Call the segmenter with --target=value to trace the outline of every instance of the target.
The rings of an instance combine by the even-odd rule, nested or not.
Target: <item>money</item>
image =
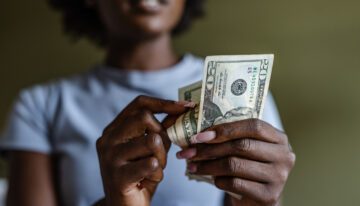
[[[252,118],[261,118],[268,90],[272,69],[274,56],[271,54],[266,55],[248,55],[226,56],[210,56],[206,58],[204,69],[203,80],[179,89],[179,100],[183,100],[195,102],[198,106],[179,117],[174,125],[167,130],[168,135],[172,142],[182,147],[187,147],[195,142],[194,135],[214,125],[232,122]],[[186,175],[192,180],[203,181],[214,185],[214,178],[211,176],[203,176],[190,174],[187,170]],[[236,198],[241,199],[240,195],[229,192],[228,193]]]
[[[187,101],[191,101],[196,103],[200,103],[201,97],[201,95],[202,81],[199,81],[185,87],[179,89],[179,100]]]
[[[204,68],[203,80],[188,86],[179,89],[179,100],[193,101],[199,105],[192,110],[179,117],[175,124],[167,130],[169,136],[172,142],[182,147],[186,147],[192,144],[194,135],[214,125],[232,122],[252,118],[261,118],[265,101],[268,91],[272,69],[274,56],[271,54],[263,55],[242,55],[220,56],[210,56],[206,58]]]
[[[195,108],[180,116],[177,120],[175,124],[167,130],[168,135],[171,141],[175,144],[183,147],[187,146],[191,144],[191,137],[197,133],[198,116],[199,112],[199,106],[201,97],[201,93],[202,81],[200,81],[179,89],[179,100],[186,101],[191,101],[197,104]]]
[[[271,54],[267,55],[249,55],[227,56],[211,56],[206,58],[199,111],[198,128],[197,133],[214,125],[242,120],[252,118],[261,118],[266,97],[268,92],[274,56]]]

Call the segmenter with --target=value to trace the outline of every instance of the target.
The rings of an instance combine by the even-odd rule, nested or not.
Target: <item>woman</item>
[[[106,206],[119,205],[133,206],[146,205],[278,205],[282,190],[295,160],[295,155],[289,150],[287,136],[275,127],[282,128],[271,96],[266,102],[264,120],[248,120],[219,125],[197,135],[197,142],[203,143],[181,151],[175,146],[171,147],[165,129],[171,125],[178,116],[187,111],[193,105],[188,102],[174,102],[179,87],[195,82],[201,78],[202,60],[189,54],[179,56],[174,50],[171,43],[172,36],[181,32],[187,28],[193,19],[202,14],[203,0],[50,0],[50,3],[63,13],[65,29],[68,33],[76,37],[87,37],[102,46],[107,52],[105,63],[96,67],[88,72],[43,85],[38,85],[21,92],[12,112],[0,145],[2,150],[6,152],[10,167],[9,188],[7,205],[32,205],[41,206],[72,205],[77,206],[97,204]],[[186,180],[184,173],[186,167],[194,174],[211,175],[215,177],[215,186]],[[243,196],[240,200],[229,196],[224,199],[224,190]],[[177,159],[197,160],[186,166],[186,161]]]

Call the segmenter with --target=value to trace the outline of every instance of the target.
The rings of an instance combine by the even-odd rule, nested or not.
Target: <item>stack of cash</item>
[[[179,100],[191,101],[197,104],[195,108],[180,116],[172,127],[168,128],[167,132],[170,139],[173,143],[183,148],[187,147],[194,143],[194,135],[214,125],[232,122],[252,118],[261,118],[268,89],[273,65],[274,55],[269,54],[263,55],[241,55],[219,56],[210,56],[206,58],[204,67],[203,80],[179,89]],[[213,178],[209,176],[204,176],[192,175],[187,172],[188,177],[195,180],[208,182],[213,184]],[[238,198],[242,197],[229,193]]]
[[[198,106],[178,118],[175,124],[167,130],[168,135],[172,142],[181,147],[186,147],[194,143],[192,137],[196,134],[214,125],[242,120],[252,118],[261,118],[270,80],[274,56],[270,54],[264,55],[242,55],[220,56],[210,56],[206,58],[204,69],[203,80],[179,89],[179,100],[183,100],[195,102]]]

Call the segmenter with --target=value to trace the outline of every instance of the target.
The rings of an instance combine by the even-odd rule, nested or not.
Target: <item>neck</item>
[[[113,67],[125,69],[129,70],[152,71],[160,70],[171,66],[177,63],[178,59],[179,59],[173,48],[171,43],[171,39],[170,35],[163,35],[156,38],[132,41],[127,39],[120,41],[118,40],[110,41],[107,51],[106,64]]]

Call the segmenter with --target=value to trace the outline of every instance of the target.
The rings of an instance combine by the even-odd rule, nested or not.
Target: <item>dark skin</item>
[[[170,147],[170,142],[165,130],[174,123],[179,114],[181,114],[187,110],[186,102],[176,102],[143,96],[139,96],[125,108],[105,130],[102,136],[97,142],[97,147],[105,192],[105,205],[123,205],[121,206],[149,205],[159,182],[163,179],[163,171],[166,165],[167,153]],[[153,115],[157,113],[165,113],[170,114],[161,125]]]
[[[57,205],[54,181],[54,175],[52,167],[52,158],[51,156],[38,153],[21,151],[13,151],[8,154],[9,168],[9,187],[6,205],[15,206],[21,205],[24,206],[55,206]]]
[[[133,69],[145,71],[150,71],[159,70],[173,65],[179,60],[179,56],[175,52],[171,43],[171,31],[177,24],[182,16],[185,0],[178,0],[164,1],[167,3],[156,12],[144,11],[131,4],[126,0],[88,0],[94,3],[91,4],[97,6],[104,23],[107,28],[107,36],[109,43],[107,49],[107,64],[119,68]]]
[[[286,135],[269,124],[260,120],[254,119],[240,121],[214,126],[199,134],[196,138],[200,139],[205,137],[214,138],[206,143],[200,143],[181,151],[177,154],[178,158],[183,158],[191,161],[188,166],[189,171],[194,174],[201,175],[212,175],[215,179],[215,185],[219,188],[236,194],[243,195],[242,199],[231,198],[233,205],[278,205],[282,191],[288,177],[289,173],[294,165],[295,160],[295,156],[289,147],[288,139]]]
[[[193,160],[188,166],[189,170],[196,174],[205,174],[215,176],[216,187],[226,191],[230,191],[244,197],[240,199],[227,196],[227,205],[279,205],[279,200],[286,181],[295,161],[295,156],[288,146],[287,136],[270,125],[258,120],[245,120],[238,122],[216,126],[206,130],[214,132],[202,134],[194,138],[197,144],[179,153],[177,157]],[[165,131],[175,120],[177,116],[185,112],[191,104],[184,102],[176,102],[141,96],[130,103],[104,130],[103,134],[96,143],[100,163],[105,195],[105,197],[96,204],[109,206],[116,205],[149,205],[158,184],[162,179],[170,143]],[[185,0],[168,0],[155,11],[140,10],[125,0],[87,0],[88,5],[98,9],[107,30],[108,42],[106,63],[110,66],[132,70],[155,71],[174,65],[181,58],[175,53],[171,43],[171,32],[181,17],[184,8]],[[55,174],[52,166],[56,163],[50,155],[21,151],[10,151],[9,155],[10,165],[10,184],[7,205],[12,206],[22,205],[27,206],[56,206],[60,204],[56,197]],[[165,113],[169,116],[161,123],[154,118],[155,113]]]

